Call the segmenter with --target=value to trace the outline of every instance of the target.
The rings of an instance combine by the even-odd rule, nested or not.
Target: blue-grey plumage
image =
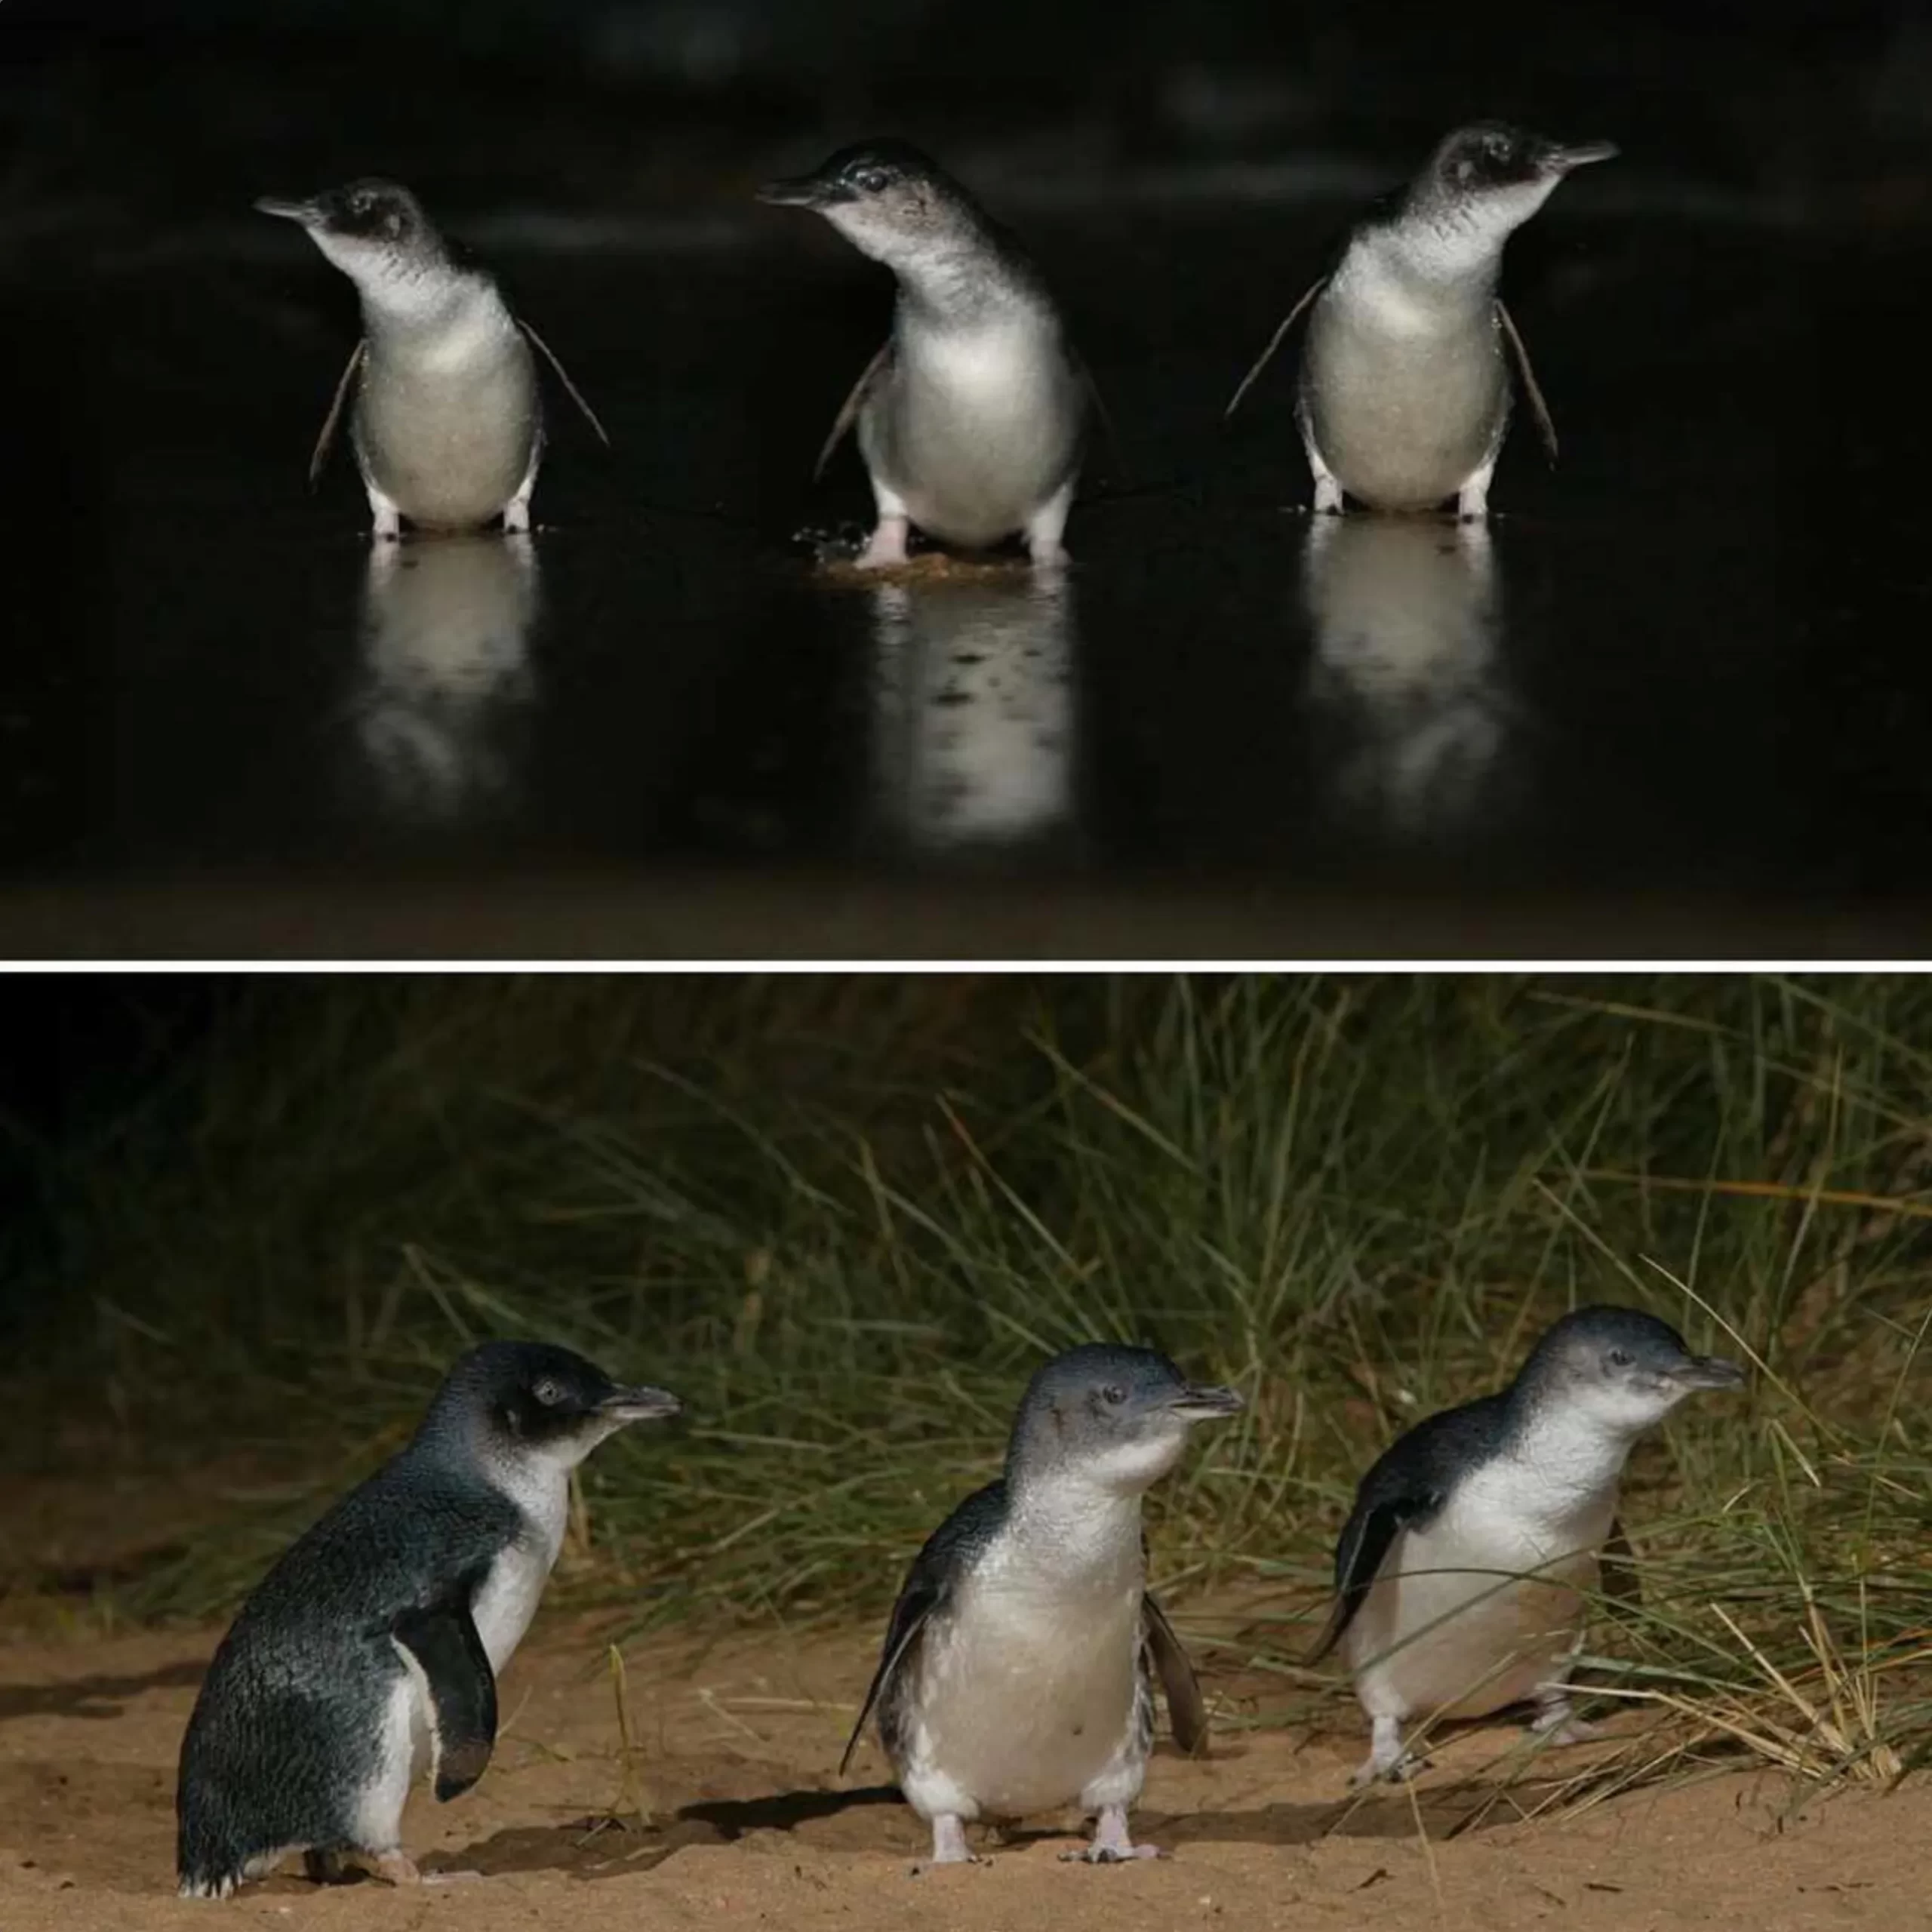
[[[1308,313],[1297,387],[1297,420],[1315,483],[1315,509],[1339,513],[1347,497],[1377,510],[1426,511],[1454,497],[1464,518],[1484,516],[1490,482],[1508,427],[1512,401],[1512,364],[1554,460],[1555,435],[1521,340],[1497,292],[1504,244],[1571,171],[1616,155],[1610,143],[1564,146],[1515,128],[1486,123],[1458,129],[1445,138],[1404,193],[1357,224],[1332,272],[1303,297],[1236,392],[1231,413],[1298,315]]]
[[[325,257],[355,283],[365,331],[346,369],[311,463],[312,478],[325,459],[346,405],[351,438],[379,539],[399,537],[404,521],[434,531],[472,530],[500,518],[506,534],[528,532],[532,494],[544,446],[544,424],[533,348],[540,350],[601,439],[603,428],[540,337],[510,312],[493,277],[457,256],[408,189],[392,183],[364,180],[302,202],[263,198],[258,210],[300,224]]]
[[[1142,1497],[1178,1460],[1194,1423],[1236,1413],[1242,1401],[1232,1389],[1191,1384],[1167,1358],[1149,1349],[1089,1344],[1056,1357],[1036,1372],[1020,1406],[1002,1477],[958,1505],[915,1558],[894,1609],[875,1676],[847,1749],[847,1761],[875,1709],[880,1738],[907,1800],[932,1829],[934,1863],[968,1860],[964,1825],[977,1820],[1017,1818],[1076,1804],[1098,1818],[1087,1857],[1095,1863],[1156,1854],[1131,1840],[1127,1814],[1140,1791],[1154,1734],[1153,1681],[1159,1678],[1177,1737],[1190,1752],[1205,1746],[1206,1712],[1186,1654],[1147,1586]]]
[[[821,466],[847,428],[854,428],[875,493],[878,521],[861,564],[875,568],[904,562],[909,528],[968,549],[981,549],[1023,533],[1035,564],[1052,567],[1065,560],[1061,538],[1075,488],[1091,385],[1068,343],[1057,308],[1021,247],[930,158],[902,141],[879,140],[840,151],[809,176],[767,185],[761,199],[817,211],[863,252],[894,270],[899,288],[891,335],[848,396],[820,457]]]
[[[567,1512],[568,1472],[600,1441],[631,1421],[675,1414],[676,1398],[653,1387],[623,1387],[574,1352],[540,1343],[488,1343],[454,1364],[410,1444],[297,1540],[256,1588],[215,1654],[183,1740],[177,1790],[177,1876],[183,1896],[222,1897],[298,1850],[318,1869],[346,1852],[363,1854],[394,1882],[418,1877],[398,1838],[404,1801],[417,1772],[427,1770],[440,1799],[456,1796],[481,1777],[494,1743],[496,1678],[527,1629],[560,1546]]]
[[[1601,1587],[1600,1553],[1623,1541],[1617,1515],[1620,1476],[1632,1446],[1692,1392],[1741,1386],[1743,1372],[1729,1360],[1693,1355],[1675,1328],[1639,1310],[1601,1305],[1572,1312],[1546,1331],[1508,1389],[1427,1418],[1396,1440],[1364,1475],[1336,1549],[1334,1608],[1310,1663],[1340,1646],[1373,1731],[1371,1753],[1355,1780],[1405,1777],[1420,1765],[1404,1745],[1404,1727],[1411,1718],[1475,1718],[1525,1701],[1536,1705],[1533,1728],[1561,1742],[1589,1734],[1571,1715],[1567,1679],[1592,1592]]]

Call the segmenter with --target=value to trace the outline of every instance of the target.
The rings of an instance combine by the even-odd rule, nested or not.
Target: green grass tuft
[[[1735,1746],[1823,1782],[1892,1783],[1932,1755],[1929,1238],[1932,1225],[1932,983],[1915,978],[1260,977],[1221,979],[457,980],[283,983],[238,996],[208,1047],[109,1135],[43,1163],[65,1270],[42,1331],[66,1400],[115,1419],[115,1454],[263,1457],[294,1478],[111,1589],[117,1615],[198,1615],[229,1607],[291,1528],[404,1436],[441,1364],[464,1343],[494,1333],[552,1336],[685,1398],[688,1423],[620,1438],[585,1472],[588,1543],[559,1586],[630,1606],[635,1620],[779,1617],[793,1623],[877,1617],[916,1544],[958,1497],[996,1470],[1014,1397],[1043,1353],[1096,1337],[1150,1341],[1251,1398],[1154,1499],[1156,1572],[1171,1595],[1240,1612],[1196,1623],[1229,1659],[1272,1675],[1266,1721],[1303,1720],[1336,1694],[1291,1661],[1319,1615],[1329,1548],[1357,1476],[1395,1431],[1507,1376],[1544,1324],[1582,1300],[1639,1303],[1755,1367],[1748,1395],[1699,1398],[1635,1460],[1626,1517],[1641,1558],[1643,1607],[1608,1613],[1592,1638],[1602,1681],[1671,1717],[1667,1743],[1635,1743],[1573,1797]],[[11,1405],[20,1449],[54,1440],[26,1389]]]

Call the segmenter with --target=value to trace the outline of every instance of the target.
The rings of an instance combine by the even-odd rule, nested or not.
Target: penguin
[[[392,182],[365,179],[300,202],[265,196],[254,204],[258,211],[301,225],[324,256],[357,285],[365,331],[341,377],[310,462],[312,488],[330,453],[346,405],[353,446],[380,541],[399,537],[404,521],[431,531],[470,531],[500,519],[506,534],[526,534],[545,433],[532,346],[541,353],[602,442],[609,443],[602,425],[551,351],[528,324],[512,313],[492,276],[459,257],[408,189]]]
[[[621,1386],[577,1353],[530,1342],[491,1342],[473,1349],[454,1363],[408,1445],[294,1542],[255,1589],[217,1651],[192,1712],[181,1749],[177,1792],[177,1875],[183,1897],[224,1897],[299,1850],[315,1878],[329,1877],[345,1852],[363,1854],[392,1884],[416,1883],[421,1875],[399,1843],[404,1802],[418,1773],[426,1770],[441,1801],[475,1785],[491,1758],[497,1720],[496,1681],[533,1617],[565,1534],[569,1473],[599,1442],[630,1422],[677,1414],[678,1400],[658,1388]]]
[[[1066,558],[1061,540],[1075,490],[1091,388],[1051,297],[1022,247],[928,156],[903,141],[884,139],[842,149],[808,176],[770,183],[757,191],[764,202],[816,211],[864,254],[894,270],[899,289],[891,334],[863,373],[840,410],[814,471],[818,475],[848,429],[855,429],[875,500],[878,522],[859,564],[869,569],[904,564],[909,528],[968,549],[984,549],[1022,532],[1035,566],[1055,568]]]
[[[1155,1731],[1152,1681],[1159,1677],[1176,1739],[1192,1755],[1205,1749],[1206,1709],[1189,1658],[1147,1583],[1142,1496],[1177,1463],[1195,1423],[1236,1414],[1244,1404],[1232,1389],[1191,1384],[1164,1355],[1144,1349],[1097,1343],[1053,1358],[1034,1374],[1018,1409],[1001,1478],[967,1497],[942,1524],[915,1558],[892,1614],[878,1664],[840,1765],[842,1776],[871,1714],[905,1798],[932,1829],[932,1864],[972,1863],[964,1826],[979,1819],[1014,1819],[1074,1804],[1098,1817],[1091,1844],[1066,1857],[1103,1863],[1160,1854],[1131,1840],[1127,1815],[1141,1787]]]
[[[1351,1781],[1405,1778],[1425,1766],[1407,1752],[1402,1729],[1411,1718],[1478,1718],[1527,1700],[1536,1706],[1531,1730],[1561,1743],[1592,1734],[1572,1716],[1567,1678],[1583,1635],[1587,1593],[1600,1587],[1599,1552],[1627,1555],[1617,1513],[1621,1474],[1633,1444],[1694,1392],[1737,1389],[1745,1376],[1731,1361],[1692,1354],[1675,1329],[1644,1312],[1597,1305],[1568,1313],[1543,1334],[1509,1388],[1429,1417],[1397,1439],[1364,1477],[1335,1551],[1335,1604],[1309,1664],[1340,1646],[1372,1730],[1371,1754]]]
[[[1512,410],[1512,362],[1552,463],[1558,451],[1555,429],[1518,332],[1497,291],[1505,243],[1574,169],[1614,158],[1619,150],[1608,141],[1564,146],[1515,128],[1487,122],[1457,129],[1444,139],[1407,191],[1355,225],[1333,272],[1309,288],[1281,325],[1226,408],[1231,416],[1300,315],[1309,312],[1298,384],[1297,423],[1315,481],[1315,511],[1339,514],[1346,495],[1378,511],[1428,511],[1453,496],[1463,519],[1481,520]]]

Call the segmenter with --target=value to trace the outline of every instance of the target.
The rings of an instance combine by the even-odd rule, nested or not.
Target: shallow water
[[[348,288],[293,235],[211,226],[14,300],[8,382],[36,489],[16,514],[16,626],[0,691],[10,780],[0,856],[33,912],[16,944],[175,950],[193,903],[232,902],[218,931],[247,950],[250,901],[340,902],[345,946],[371,891],[491,912],[528,900],[528,952],[561,944],[540,903],[556,880],[586,881],[572,944],[598,951],[598,893],[659,894],[651,931],[680,951],[678,894],[730,888],[736,942],[780,955],[803,943],[795,905],[855,894],[870,909],[849,949],[1081,948],[1072,907],[1103,907],[1090,932],[1116,951],[1207,931],[1268,951],[1329,931],[1450,950],[1478,907],[1506,903],[1531,949],[1557,954],[1620,932],[1619,905],[1669,900],[1669,950],[1720,953],[1769,924],[1808,950],[1896,943],[1926,896],[1928,566],[1909,468],[1921,438],[1887,373],[1914,352],[1920,245],[1586,201],[1580,185],[1518,240],[1509,288],[1565,445],[1553,474],[1522,424],[1497,476],[1492,523],[1308,517],[1285,358],[1229,426],[1219,411],[1256,348],[1316,266],[1333,214],[1204,197],[1029,214],[1025,226],[1069,305],[1115,422],[1068,533],[1076,567],[1057,586],[1014,563],[921,566],[890,583],[822,566],[811,540],[863,519],[863,478],[848,451],[814,488],[809,467],[826,423],[884,324],[886,279],[809,220],[726,216],[651,235],[500,223],[496,264],[612,429],[608,456],[557,399],[534,539],[426,541],[376,552],[346,463],[310,499],[303,466],[355,325]],[[1232,920],[1177,918],[1132,943],[1135,908],[1188,903]]]

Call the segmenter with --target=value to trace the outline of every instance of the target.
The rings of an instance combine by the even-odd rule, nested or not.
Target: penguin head
[[[880,139],[841,149],[808,175],[768,183],[758,190],[758,198],[774,205],[804,207],[820,213],[862,252],[896,269],[916,266],[921,259],[952,251],[980,233],[983,223],[969,196],[922,151],[898,139]]]
[[[1744,1372],[1732,1361],[1691,1354],[1681,1334],[1668,1324],[1640,1310],[1598,1305],[1577,1310],[1560,1319],[1542,1337],[1518,1380],[1534,1401],[1558,1402],[1577,1411],[1606,1435],[1633,1437],[1661,1420],[1685,1397],[1699,1391],[1737,1389],[1744,1383]]]
[[[1191,1383],[1167,1357],[1149,1349],[1090,1343],[1054,1357],[1035,1373],[1020,1405],[1007,1462],[1008,1480],[1018,1487],[1044,1477],[1072,1478],[1120,1495],[1138,1495],[1171,1469],[1180,1457],[1192,1424],[1235,1414],[1244,1407],[1242,1398],[1230,1388]]]
[[[1500,239],[1535,214],[1561,180],[1577,168],[1614,158],[1619,150],[1608,141],[1564,146],[1524,130],[1497,122],[1481,122],[1458,128],[1442,140],[1417,183],[1411,202],[1426,208],[1454,211],[1457,220]]]
[[[480,1435],[494,1453],[574,1466],[611,1434],[633,1421],[674,1417],[681,1408],[677,1398],[659,1388],[620,1385],[583,1356],[560,1346],[530,1342],[491,1342],[471,1349],[453,1366],[433,1400],[422,1433],[431,1438],[449,1434],[472,1442]]]
[[[329,261],[360,283],[394,275],[399,267],[443,259],[441,240],[413,193],[398,183],[366,178],[299,202],[265,196],[254,204],[259,211],[301,225]]]

